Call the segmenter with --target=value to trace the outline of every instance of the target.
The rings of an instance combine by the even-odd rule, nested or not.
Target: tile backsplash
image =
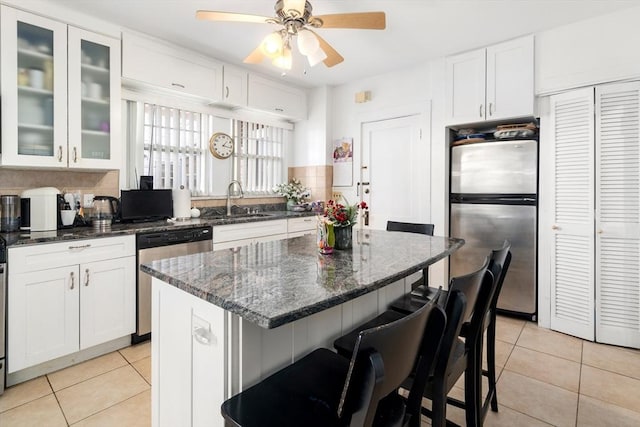
[[[19,195],[26,189],[42,187],[56,187],[61,193],[68,192],[79,192],[83,194],[105,195],[119,197],[119,171],[88,172],[68,171],[36,170],[15,170],[2,168],[0,171],[0,195],[8,195],[12,194]]]
[[[44,170],[17,170],[0,168],[0,195],[19,195],[26,189],[41,187],[55,187],[63,193],[70,192],[90,193],[95,195],[120,196],[119,185],[119,171],[88,172]],[[288,179],[297,178],[307,187],[311,189],[310,201],[319,200],[327,200],[331,198],[332,182],[332,166],[321,165],[319,166],[293,167],[288,168]],[[211,207],[222,206],[226,205],[226,199],[218,198],[214,199],[194,199],[191,205],[199,207]],[[273,198],[246,198],[233,200],[234,204],[242,206],[246,205],[269,204],[276,203]],[[281,202],[286,202],[283,197]]]
[[[310,188],[311,192],[310,201],[321,200],[325,201],[331,199],[332,194],[333,174],[333,166],[323,165],[317,166],[293,167],[288,168],[288,179],[296,178],[300,180],[304,186]]]

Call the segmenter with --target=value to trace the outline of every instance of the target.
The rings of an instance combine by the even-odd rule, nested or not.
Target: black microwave
[[[120,204],[120,217],[122,222],[153,221],[173,217],[173,211],[172,190],[168,189],[156,189],[152,190],[122,190]]]

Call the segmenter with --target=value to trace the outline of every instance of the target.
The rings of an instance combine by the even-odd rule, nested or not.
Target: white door
[[[80,265],[81,284],[80,299],[80,348],[85,349],[135,332],[135,305],[136,297],[135,256],[88,263]]]
[[[550,125],[553,135],[547,148],[551,154],[548,158],[553,164],[549,166],[549,184],[540,190],[547,192],[544,198],[551,201],[548,209],[541,209],[542,221],[547,226],[539,231],[548,248],[547,255],[542,251],[540,256],[550,256],[548,264],[550,268],[548,274],[551,284],[551,309],[550,328],[555,330],[590,340],[594,340],[594,237],[594,100],[593,87],[551,96]]]
[[[78,265],[69,266],[32,272],[18,273],[9,278],[10,287],[8,294],[8,372],[10,373],[78,351],[79,339],[78,332],[79,310],[79,299],[78,292],[79,286]]]
[[[605,343],[640,348],[640,82],[605,85],[596,88],[596,278],[596,341]]]
[[[365,123],[363,125],[361,177],[359,191],[361,197],[369,206],[369,227],[375,229],[386,229],[387,220],[430,223],[429,209],[430,201],[430,139],[426,129],[421,129],[421,115],[413,115],[404,117]],[[360,217],[358,221],[364,221]]]

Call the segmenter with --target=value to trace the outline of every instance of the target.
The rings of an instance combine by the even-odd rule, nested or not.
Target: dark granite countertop
[[[448,256],[464,244],[464,240],[418,234],[359,229],[354,231],[353,249],[322,255],[317,252],[316,235],[311,235],[155,261],[141,266],[141,270],[193,295],[223,308],[265,328],[274,328],[345,302],[394,282]]]
[[[113,224],[110,231],[95,231],[91,226],[83,227],[65,228],[53,231],[37,232],[24,232],[4,233],[0,234],[7,242],[7,246],[28,245],[61,241],[107,237],[134,234],[144,232],[159,232],[177,229],[192,228],[204,225],[221,225],[292,218],[317,214],[310,212],[269,211],[256,214],[235,214],[230,217],[223,215],[217,215],[207,218],[192,219],[184,221],[161,221],[134,223],[123,223]]]

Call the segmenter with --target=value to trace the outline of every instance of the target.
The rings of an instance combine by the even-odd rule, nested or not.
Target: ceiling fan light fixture
[[[306,0],[283,0],[283,11],[293,14],[295,18],[302,17],[305,12],[305,8]]]
[[[292,67],[292,53],[290,48],[285,46],[282,51],[281,54],[272,59],[272,64],[275,66],[284,70],[290,70]]]
[[[312,53],[306,56],[310,66],[312,67],[323,61],[327,58],[327,54],[319,47],[318,47],[315,52]]]
[[[282,52],[284,44],[282,37],[279,31],[271,33],[264,38],[261,44],[261,49],[264,55],[272,59],[277,57]]]
[[[315,52],[319,49],[319,42],[317,38],[311,31],[304,29],[300,29],[297,33],[297,43],[298,49],[302,55],[307,56]]]

